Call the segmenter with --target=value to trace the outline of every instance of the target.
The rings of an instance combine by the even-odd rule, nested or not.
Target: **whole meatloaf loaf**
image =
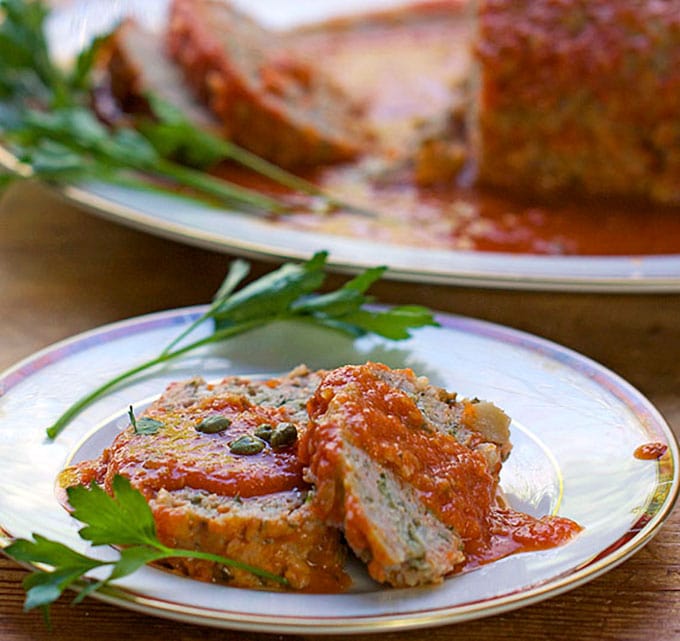
[[[322,519],[341,528],[350,547],[367,564],[370,575],[378,581],[401,587],[437,582],[463,564],[467,557],[466,541],[479,540],[484,534],[486,519],[497,499],[498,475],[503,459],[510,453],[509,419],[501,410],[486,402],[456,400],[456,395],[430,385],[425,377],[416,377],[411,370],[393,370],[381,364],[371,363],[342,367],[326,374],[308,406],[312,425],[303,438],[300,455],[308,464],[307,478],[316,486],[310,502]]]
[[[166,545],[210,552],[253,565],[286,578],[291,588],[311,592],[334,592],[344,589],[349,581],[344,569],[344,551],[338,530],[323,523],[305,503],[309,487],[302,477],[302,465],[297,454],[298,440],[307,428],[306,403],[319,382],[319,374],[300,367],[281,379],[258,381],[234,377],[212,385],[199,378],[173,384],[135,420],[138,426],[142,419],[157,421],[155,431],[129,426],[99,458],[65,470],[61,476],[61,486],[97,482],[109,491],[115,474],[124,475],[146,498],[153,513],[159,539]],[[208,561],[179,559],[169,562],[173,568],[197,579],[226,582],[233,586],[274,589],[280,586],[243,570],[228,568]]]
[[[480,181],[486,184],[539,194],[566,192],[589,195],[612,195],[645,199],[667,204],[680,204],[680,7],[675,0],[478,0],[477,60],[475,104],[471,122]]]
[[[281,34],[265,28],[226,2],[215,0],[173,0],[171,5],[167,41],[169,52],[184,71],[187,82],[220,120],[226,136],[245,148],[284,167],[324,164],[351,159],[366,149],[369,136],[359,117],[361,109],[312,61],[304,59],[287,47],[285,39]]]

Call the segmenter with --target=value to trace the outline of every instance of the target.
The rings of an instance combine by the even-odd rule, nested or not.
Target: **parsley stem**
[[[343,209],[355,213],[374,218],[377,216],[376,212],[367,210],[337,198],[312,182],[302,178],[227,140],[223,140],[222,145],[225,157],[231,160],[281,185],[297,191],[321,198],[331,209]]]
[[[203,552],[194,550],[176,549],[155,544],[154,547],[165,554],[167,558],[185,558],[198,559],[215,562],[222,565],[246,571],[252,574],[278,583],[282,585],[288,585],[288,581],[283,577],[258,567],[243,562],[207,552]]]
[[[266,177],[282,185],[291,189],[312,195],[320,196],[331,203],[331,197],[326,195],[318,186],[298,176],[235,144],[228,140],[224,140],[221,144],[225,157]]]
[[[160,354],[159,356],[163,356],[169,353],[172,353],[173,348],[188,335],[192,332],[202,323],[211,318],[211,312],[219,305],[215,302],[209,310],[194,321],[174,339],[170,342]]]
[[[196,341],[170,352],[164,352],[156,357],[131,368],[119,374],[80,398],[67,408],[46,431],[48,438],[55,439],[59,434],[73,418],[79,414],[96,399],[119,384],[139,373],[178,357],[201,346],[240,334],[265,324],[271,319],[259,319],[252,321],[246,321],[218,331],[205,338]]]
[[[249,205],[266,212],[281,213],[286,212],[286,207],[282,202],[257,192],[224,180],[216,178],[202,172],[188,168],[166,160],[161,159],[156,162],[155,169],[160,175],[170,178],[178,183],[195,189],[206,194],[213,196],[232,204],[236,203]]]
[[[54,440],[70,421],[101,395],[125,380],[144,370],[170,359],[167,354],[165,356],[155,358],[125,371],[111,379],[76,401],[64,412],[58,418],[46,431],[48,437]]]

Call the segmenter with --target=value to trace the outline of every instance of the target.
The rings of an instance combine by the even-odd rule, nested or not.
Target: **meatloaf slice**
[[[291,51],[280,34],[266,29],[225,2],[214,0],[172,0],[167,40],[169,52],[185,72],[186,80],[222,123],[226,136],[245,148],[284,167],[320,164],[348,160],[365,150],[369,136],[358,118],[361,109],[312,62]]]
[[[114,31],[105,48],[103,56],[107,71],[106,78],[108,85],[98,92],[96,98],[96,104],[99,108],[104,102],[102,96],[106,96],[109,90],[122,112],[134,114],[150,112],[146,94],[152,93],[177,109],[196,125],[210,131],[219,132],[220,128],[219,122],[207,108],[198,101],[184,81],[182,71],[170,60],[166,54],[162,35],[146,30],[133,20],[126,20]]]
[[[612,195],[650,200],[666,204],[680,204],[680,12],[677,2],[653,2],[645,0],[478,0],[476,95],[471,131],[475,132],[479,179],[486,184],[542,195],[564,192],[589,195]]]
[[[86,461],[60,475],[63,485],[98,483],[110,492],[115,474],[124,475],[146,498],[153,513],[159,538],[165,544],[220,554],[284,576],[293,589],[311,591],[338,591],[349,583],[344,571],[344,554],[339,532],[312,514],[306,500],[309,487],[302,477],[302,466],[297,455],[298,439],[307,429],[306,403],[320,380],[320,375],[302,367],[281,378],[260,381],[234,376],[212,385],[200,377],[172,384],[94,461]],[[178,560],[171,565],[193,577],[206,580],[227,579],[232,586],[277,588],[279,584],[263,584],[260,579],[244,571],[227,570],[214,563]]]
[[[320,375],[301,366],[285,377],[268,380],[253,380],[242,377],[229,377],[218,383],[209,383],[199,377],[169,385],[165,392],[144,411],[142,417],[160,422],[162,426],[152,435],[130,428],[118,435],[106,453],[106,474],[102,480],[109,491],[115,474],[125,475],[134,486],[149,497],[161,489],[171,490],[191,487],[226,496],[250,497],[307,487],[302,478],[302,466],[297,455],[298,443],[296,436],[286,447],[274,447],[260,438],[254,443],[262,449],[252,454],[234,450],[234,442],[255,437],[262,426],[273,428],[290,424],[299,438],[307,428],[306,404],[320,380]],[[207,421],[223,420],[224,428],[204,427]]]
[[[430,385],[425,377],[416,377],[411,370],[391,370],[384,365],[371,363],[359,366],[345,366],[326,374],[308,405],[311,422],[300,449],[300,457],[308,464],[307,479],[316,486],[310,502],[323,521],[341,527],[352,550],[367,563],[372,578],[398,587],[437,582],[464,562],[467,541],[477,541],[485,535],[486,518],[497,497],[499,465],[510,449],[507,415],[490,404],[456,400],[455,395]]]
[[[185,488],[173,491],[160,490],[149,502],[153,512],[159,538],[164,544],[177,548],[204,550],[259,567],[287,579],[290,586],[300,591],[321,592],[337,592],[349,586],[349,579],[344,570],[345,548],[340,544],[338,532],[323,525],[305,501],[307,492],[296,490],[247,498],[221,496],[200,490]],[[224,582],[237,587],[276,589],[278,585],[240,569],[230,568],[206,561],[180,558],[165,562],[170,568],[199,580]]]

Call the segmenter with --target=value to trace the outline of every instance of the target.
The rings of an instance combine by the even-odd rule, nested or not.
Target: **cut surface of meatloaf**
[[[87,461],[61,475],[67,484],[98,482],[109,492],[115,474],[123,475],[145,496],[153,512],[160,540],[166,544],[220,554],[285,577],[292,589],[314,592],[339,591],[349,583],[344,570],[344,554],[339,532],[312,514],[305,501],[309,487],[302,477],[302,466],[297,455],[298,439],[307,429],[306,403],[319,382],[319,374],[300,367],[280,379],[260,380],[232,377],[212,385],[199,378],[173,384],[135,420],[146,428],[138,431],[132,426],[120,433],[97,461]],[[278,588],[278,583],[269,584],[247,572],[222,568],[217,564],[195,561],[177,561],[173,566],[193,577],[208,580],[224,579],[234,586]]]
[[[677,2],[651,2],[647,0],[479,0],[475,82],[477,86],[475,105],[471,120],[480,182],[537,195],[565,192],[589,195],[611,195],[644,199],[666,204],[680,204],[680,10]]]
[[[281,34],[266,29],[227,3],[215,0],[172,0],[167,38],[169,52],[184,71],[188,83],[221,121],[225,135],[236,143],[265,158],[285,167],[323,164],[351,159],[365,150],[369,137],[359,118],[360,108],[311,61],[302,58],[288,49]]]
[[[104,53],[106,58],[108,86],[100,93],[105,96],[109,90],[122,112],[149,114],[149,107],[146,96],[150,92],[182,112],[194,124],[208,130],[218,132],[220,128],[219,122],[208,109],[197,100],[184,81],[182,72],[166,55],[162,36],[147,30],[132,20],[126,20],[113,33]],[[96,104],[100,106],[103,101],[96,98]]]
[[[218,496],[201,490],[186,489],[172,491],[160,490],[149,502],[155,518],[159,539],[167,545],[178,548],[206,550],[268,571],[286,578],[290,586],[300,591],[321,592],[337,592],[349,587],[349,578],[344,571],[345,547],[340,545],[338,531],[324,527],[305,501],[307,493],[297,490],[247,498]],[[222,566],[211,562],[192,559],[170,559],[166,564],[184,574],[201,580],[223,582],[240,587],[275,589],[275,584],[244,570]]]
[[[367,565],[371,577],[399,588],[440,581],[466,560],[466,541],[477,540],[484,536],[485,520],[496,501],[500,463],[510,451],[508,416],[490,404],[456,400],[456,396],[429,384],[426,378],[416,377],[411,370],[392,370],[381,364],[371,363],[359,366],[345,366],[326,374],[308,405],[311,422],[301,444],[300,455],[308,464],[307,479],[316,486],[310,502],[322,520],[342,528],[349,546]]]

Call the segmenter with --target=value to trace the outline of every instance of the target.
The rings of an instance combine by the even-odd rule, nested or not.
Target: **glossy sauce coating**
[[[550,548],[562,544],[582,529],[571,520],[552,516],[536,518],[499,505],[497,482],[488,470],[483,455],[459,443],[451,434],[427,428],[425,419],[412,398],[374,375],[369,369],[348,367],[336,370],[324,379],[308,405],[310,416],[313,420],[325,414],[331,404],[342,406],[346,424],[340,429],[333,421],[319,422],[311,433],[314,443],[303,444],[302,452],[322,441],[324,456],[313,461],[315,475],[320,486],[332,480],[343,438],[367,453],[372,459],[387,467],[416,490],[421,500],[442,522],[456,530],[463,540],[468,566],[492,561],[513,553]],[[350,509],[345,515],[345,526],[359,537],[366,526]]]
[[[151,406],[144,415],[162,422],[164,426],[153,435],[137,434],[130,428],[118,436],[100,460],[101,471],[99,480],[108,490],[115,474],[124,474],[138,490],[150,497],[162,488],[169,491],[189,487],[225,496],[240,496],[244,498],[307,487],[302,478],[302,466],[297,456],[296,444],[278,449],[266,445],[261,452],[254,454],[235,454],[230,451],[230,444],[243,435],[252,435],[257,428],[264,423],[276,426],[279,422],[291,422],[291,417],[286,409],[252,405],[245,396],[237,394],[223,394],[215,396],[207,396],[184,408],[173,407],[169,412],[158,406]],[[230,422],[228,429],[212,434],[204,433],[196,429],[205,418],[218,415],[228,418]]]
[[[660,459],[667,451],[668,447],[665,443],[659,442],[648,442],[650,443],[645,443],[637,447],[634,453],[635,458],[642,460],[651,460]]]

